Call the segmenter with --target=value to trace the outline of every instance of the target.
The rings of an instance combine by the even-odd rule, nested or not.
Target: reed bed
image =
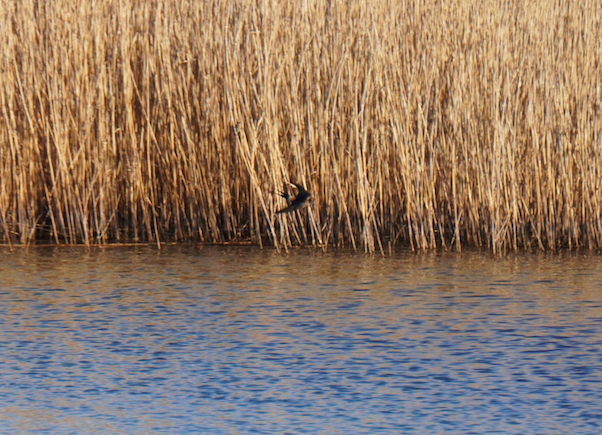
[[[11,244],[38,241],[86,245],[129,241],[230,243],[247,242],[284,248],[295,245],[338,246],[385,252],[394,245],[407,244],[417,249],[481,246],[497,252],[517,249],[602,248],[602,19],[600,1],[514,0],[371,1],[185,0],[51,1],[17,0],[0,2],[0,241]],[[313,194],[312,206],[293,215],[274,215],[284,202],[276,194],[288,180],[301,183]]]

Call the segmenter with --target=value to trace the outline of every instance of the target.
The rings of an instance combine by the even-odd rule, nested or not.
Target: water
[[[200,248],[185,246],[158,250],[151,248],[35,248],[0,251],[0,434],[311,434],[599,434],[602,428],[602,257],[587,254],[522,255],[499,258],[480,252],[456,254],[404,253],[386,259],[358,254],[299,251],[286,254],[252,248]]]

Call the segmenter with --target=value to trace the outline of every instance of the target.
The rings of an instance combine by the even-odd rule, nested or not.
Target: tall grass
[[[5,243],[28,243],[35,240],[91,244],[125,241],[198,241],[220,243],[249,241],[286,248],[296,244],[352,247],[369,251],[387,251],[393,245],[406,243],[417,249],[440,247],[485,246],[493,250],[572,247],[602,248],[602,6],[598,1],[516,0],[369,1],[187,0],[42,1],[16,0],[0,2],[0,239]],[[273,193],[290,180],[303,184],[313,195],[312,206],[295,215],[275,216],[283,200]]]

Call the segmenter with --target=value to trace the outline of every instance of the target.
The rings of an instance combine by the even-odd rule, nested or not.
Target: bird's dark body
[[[294,211],[299,210],[309,205],[309,202],[311,198],[311,194],[302,186],[296,183],[292,183],[298,190],[297,195],[291,197],[285,189],[285,193],[280,193],[280,195],[287,200],[288,206],[281,210],[277,211],[277,214],[294,212]]]

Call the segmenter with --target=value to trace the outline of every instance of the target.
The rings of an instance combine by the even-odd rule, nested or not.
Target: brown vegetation
[[[602,248],[602,19],[602,5],[597,1],[562,2],[558,1],[367,1],[189,0],[53,1],[17,0],[0,2],[0,242],[25,243],[35,240],[90,244],[125,241],[199,241],[221,243],[246,240],[283,247],[301,243],[386,251],[390,245],[408,243],[414,248],[486,246],[496,251],[509,249],[575,247]],[[284,201],[273,193],[289,180],[301,183],[314,195],[311,207],[291,216],[274,216]]]

